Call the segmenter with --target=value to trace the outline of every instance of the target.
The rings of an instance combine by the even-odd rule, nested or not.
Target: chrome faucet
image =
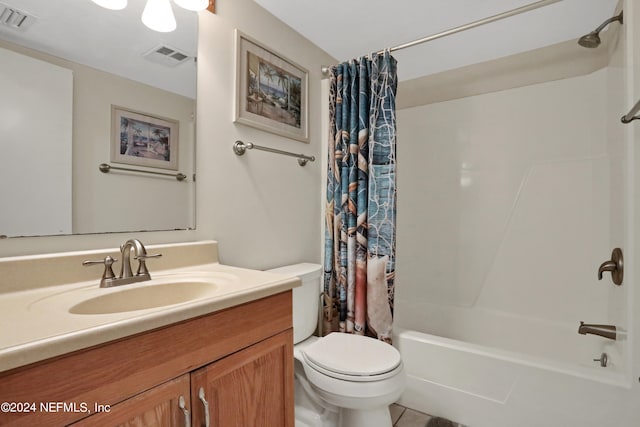
[[[144,276],[149,274],[145,264],[145,261],[148,255],[144,246],[138,239],[128,239],[120,248],[122,256],[122,261],[120,273],[120,278],[123,279],[134,277],[131,267],[131,262],[130,258],[132,248],[134,251],[134,257],[139,260],[139,267],[136,276]]]
[[[617,330],[616,326],[612,325],[586,324],[581,321],[579,326],[578,333],[584,335],[588,334],[592,334],[600,336],[609,339],[616,340],[617,334]]]
[[[84,261],[82,265],[86,266],[100,264],[104,264],[105,268],[100,283],[100,287],[110,287],[151,280],[150,274],[146,266],[146,259],[163,256],[160,254],[147,254],[146,249],[142,243],[137,239],[128,239],[120,248],[122,260],[120,276],[116,277],[111,266],[118,260],[108,256],[103,260],[97,261]],[[136,274],[134,275],[131,268],[131,251],[134,250],[134,259],[139,262]]]

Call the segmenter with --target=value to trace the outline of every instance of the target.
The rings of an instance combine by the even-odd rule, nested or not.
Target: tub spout
[[[588,334],[592,334],[600,336],[609,339],[616,340],[616,326],[612,325],[590,324],[586,324],[581,321],[579,326],[578,333],[584,335]]]

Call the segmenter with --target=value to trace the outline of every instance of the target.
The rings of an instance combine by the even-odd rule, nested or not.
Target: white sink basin
[[[86,314],[90,315],[116,313],[147,309],[183,303],[212,296],[218,287],[214,283],[200,282],[178,282],[131,288],[127,288],[125,284],[117,291],[87,299],[71,307],[68,311],[73,314]]]
[[[226,293],[232,288],[228,287],[237,279],[233,275],[221,273],[184,273],[182,274],[169,274],[147,281],[107,288],[100,288],[97,283],[76,287],[72,289],[50,295],[32,302],[29,306],[30,311],[48,312],[61,311],[76,315],[99,315],[123,313],[169,306],[202,300]]]

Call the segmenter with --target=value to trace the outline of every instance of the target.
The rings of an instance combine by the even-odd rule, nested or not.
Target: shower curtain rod
[[[447,30],[419,39],[376,52],[378,55],[383,54],[387,49],[391,52],[411,47],[434,40],[490,23],[523,13],[531,11],[542,7],[562,1],[563,0],[542,0],[504,12]],[[329,71],[329,66],[322,66],[321,70],[323,74],[327,74]]]

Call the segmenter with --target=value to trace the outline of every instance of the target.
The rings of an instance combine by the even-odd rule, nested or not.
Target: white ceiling
[[[119,11],[105,9],[88,0],[0,0],[2,4],[27,12],[38,18],[26,30],[16,30],[0,25],[0,38],[76,62],[186,96],[195,98],[196,88],[195,78],[196,68],[194,61],[187,61],[173,68],[151,62],[141,56],[160,44],[165,44],[185,52],[194,57],[197,53],[197,13],[187,11],[172,3],[178,29],[170,33],[159,33],[146,28],[141,21],[141,16],[146,0],[129,0],[127,8]]]
[[[530,0],[324,0],[253,0],[340,61],[346,60],[386,48],[395,46],[535,2]],[[591,31],[614,14],[617,0],[565,0],[539,9],[393,53],[398,62],[399,80],[406,80],[527,51],[578,38]]]
[[[0,38],[30,47],[187,96],[195,98],[195,64],[190,61],[174,68],[163,67],[142,58],[143,54],[159,44],[167,44],[195,56],[197,49],[197,15],[172,4],[178,27],[173,33],[157,33],[145,27],[139,20],[146,0],[129,0],[129,6],[123,11],[112,11],[99,7],[90,0],[0,0],[4,4],[29,12],[38,18],[25,32],[0,27]],[[413,40],[534,2],[529,0],[324,0],[253,0],[339,60],[346,60]],[[550,6],[410,48],[393,52],[399,63],[399,79],[406,80],[526,51],[577,38],[593,29],[614,13],[617,0],[564,0]],[[359,21],[351,16],[360,16]]]

